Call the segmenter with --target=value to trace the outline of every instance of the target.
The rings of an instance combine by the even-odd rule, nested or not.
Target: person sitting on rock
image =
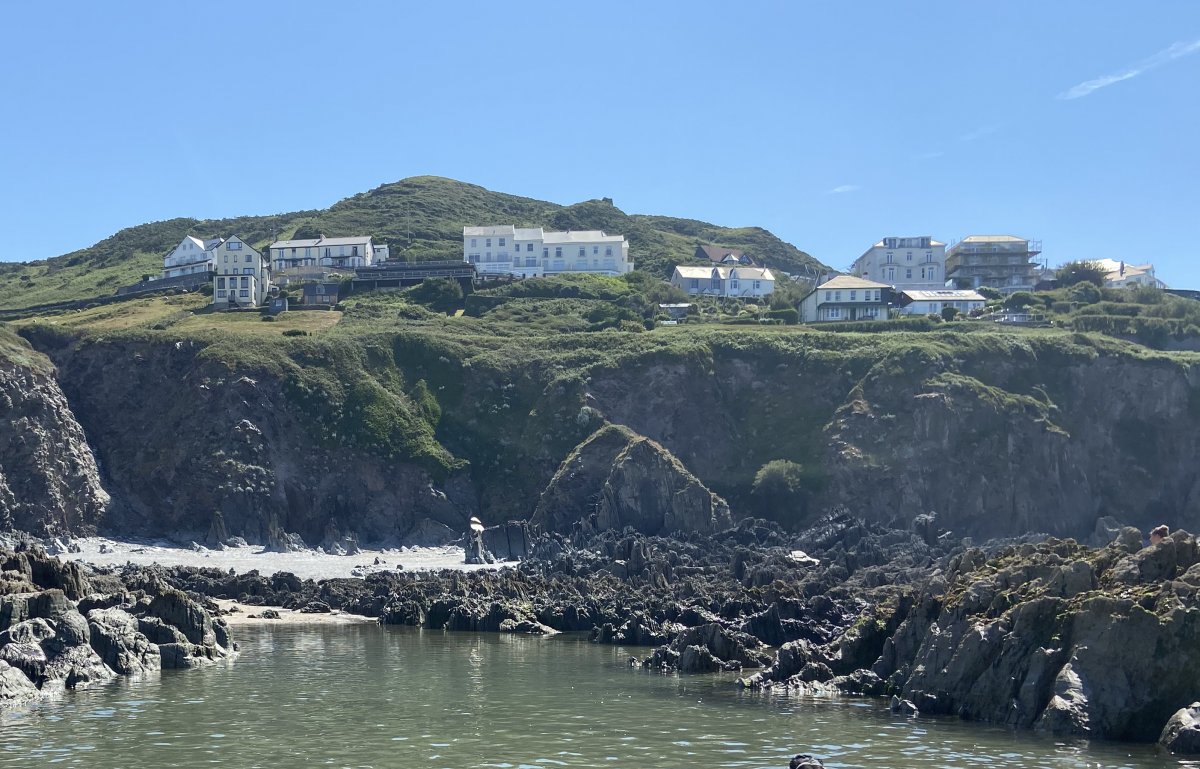
[[[1159,525],[1151,530],[1149,536],[1149,541],[1151,546],[1156,545],[1163,541],[1169,534],[1169,527],[1166,525]]]
[[[471,516],[469,523],[469,530],[467,534],[467,542],[465,560],[466,564],[493,564],[496,560],[483,544],[482,535],[485,528],[478,517]]]

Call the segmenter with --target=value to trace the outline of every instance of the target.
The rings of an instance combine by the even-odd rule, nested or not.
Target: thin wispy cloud
[[[845,184],[832,188],[825,193],[828,195],[841,194],[854,192],[860,189],[859,185],[849,184]]]
[[[958,137],[958,142],[972,142],[984,137],[995,133],[1000,130],[1000,126],[996,125],[985,125],[977,128],[969,132]]]
[[[1085,97],[1105,87],[1134,78],[1146,72],[1184,57],[1200,51],[1200,38],[1189,42],[1178,42],[1122,71],[1082,82],[1059,94],[1057,98],[1061,100],[1070,100]]]

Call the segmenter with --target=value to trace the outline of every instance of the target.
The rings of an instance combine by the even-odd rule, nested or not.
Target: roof
[[[712,245],[701,245],[699,247],[711,261],[720,262],[725,256],[733,256],[736,258],[740,258],[746,254],[743,250]]]
[[[901,293],[909,297],[914,301],[987,301],[984,297],[975,291],[969,290],[942,289],[924,290],[904,289]]]
[[[515,232],[514,226],[510,225],[500,225],[496,226],[487,226],[463,227],[463,237],[505,236],[514,236]]]
[[[624,235],[609,235],[599,230],[580,230],[582,231],[548,232],[543,233],[543,242],[548,244],[563,243],[619,242],[625,241]]]
[[[892,288],[889,285],[847,275],[840,275],[818,286],[815,290],[865,289],[878,289]]]
[[[971,235],[963,238],[959,243],[1005,242],[1027,242],[1029,239],[1008,235]]]
[[[211,250],[222,244],[226,239],[222,237],[216,237],[218,238],[206,239],[203,243],[203,248],[207,251]]]
[[[677,265],[674,272],[678,274],[683,278],[711,278],[713,267],[698,265]]]
[[[324,282],[322,283],[311,283],[302,285],[302,293],[306,295],[313,294],[337,294],[340,286],[338,282]]]
[[[515,240],[540,240],[543,236],[543,230],[540,228],[515,228],[513,236]]]
[[[271,244],[269,248],[298,248],[302,247],[354,245],[364,244],[371,241],[370,236],[351,236],[353,237],[330,238],[322,237],[315,239],[289,240],[277,241]]]
[[[936,247],[945,246],[945,243],[931,238],[930,243],[930,247]],[[886,243],[882,239],[874,244],[873,248],[884,248]],[[910,239],[917,236],[908,236],[906,237],[899,237],[900,240]],[[897,247],[896,251],[902,248],[906,249],[909,247]]]
[[[715,270],[722,280],[729,279],[735,272],[738,279],[754,279],[775,281],[775,277],[769,269],[740,265],[714,265],[710,266],[696,265],[677,265],[675,271],[683,278],[710,279]]]

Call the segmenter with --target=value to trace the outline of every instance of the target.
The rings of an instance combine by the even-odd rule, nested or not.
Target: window
[[[354,256],[358,256],[358,249],[357,245],[352,247],[351,255]]]
[[[598,255],[599,251],[599,247],[597,246],[593,246],[593,255]]]
[[[839,319],[841,315],[841,308],[834,306],[836,307],[827,308],[827,319]]]
[[[245,289],[241,289],[240,291],[239,289],[239,296],[244,298],[249,296],[249,291]]]
[[[905,274],[905,278],[907,279],[911,279],[912,277],[912,270],[910,269],[906,269]]]
[[[881,301],[881,293],[878,289],[874,291],[874,299],[876,302]]]
[[[710,279],[710,288],[715,291],[719,291],[721,287],[721,282],[719,278],[715,277]]]
[[[473,264],[477,264],[479,261],[479,253],[473,253],[468,255],[468,261]]]
[[[225,277],[217,277],[217,289],[225,289]]]
[[[890,264],[893,263],[893,253],[889,252],[886,255],[886,263]]]
[[[692,278],[694,279],[690,279],[690,288],[695,290],[699,290],[699,279]]]
[[[498,239],[498,247],[504,247],[506,244],[506,239],[502,237]]]
[[[929,277],[931,278],[935,278],[936,276],[937,268],[938,267],[934,266],[929,268]]]
[[[920,276],[923,280],[926,276],[926,272],[925,268],[923,268],[922,267]]]
[[[739,281],[735,280],[731,280],[730,285],[731,290],[738,290],[739,288]]]
[[[611,257],[613,256],[612,247],[608,246],[605,251],[605,256],[607,257]]]
[[[243,270],[243,274],[246,275],[253,275],[256,273],[255,272],[254,268],[244,268]]]
[[[753,287],[756,291],[760,289],[761,288],[759,280],[755,280],[754,282],[753,280]]]
[[[226,244],[226,248],[231,251],[240,250],[242,245],[240,241],[231,241]]]
[[[249,288],[249,277],[242,277],[240,284],[241,288]]]
[[[533,252],[534,248],[533,243],[527,243],[526,246],[526,251],[529,252]]]
[[[324,250],[324,257],[329,258],[331,255],[330,249],[327,246]]]
[[[925,261],[928,263],[933,261],[933,257],[931,252],[926,252],[925,257]]]
[[[889,267],[887,270],[887,276],[888,280],[894,280],[895,276],[895,268]]]
[[[218,290],[217,293],[217,297],[220,298],[225,298],[226,296],[226,291],[224,290]]]
[[[560,247],[556,247],[555,250],[555,259],[561,259],[562,257],[562,248]]]
[[[855,290],[851,290],[849,294],[849,300],[852,301],[856,301],[856,297],[857,291]]]
[[[249,264],[252,260],[252,256],[250,254],[246,254],[245,258],[245,262]]]
[[[485,241],[485,247],[491,248],[490,247],[492,246],[492,242],[491,238],[487,238]]]
[[[840,302],[841,300],[841,292],[839,291],[835,291],[835,294],[834,301]]]
[[[827,290],[825,293],[825,301],[827,302],[831,301],[832,292]]]
[[[910,262],[912,261],[912,257],[913,255],[911,251],[908,251],[906,255],[906,261]]]
[[[578,256],[581,257],[585,257],[586,253],[586,247],[584,247],[580,246]]]
[[[223,258],[223,263],[228,263],[229,261],[229,255],[224,253]]]
[[[470,246],[473,248],[477,247],[477,239],[473,238],[470,241]]]
[[[310,257],[310,249],[311,248],[307,247],[304,250],[304,255],[306,258]]]
[[[542,255],[543,259],[547,259],[549,256],[549,250],[548,246],[543,248],[543,253]]]
[[[592,265],[594,268],[599,266],[599,260],[597,259],[593,259],[592,261]]]
[[[525,267],[536,267],[536,259],[533,257],[526,257],[525,262]]]

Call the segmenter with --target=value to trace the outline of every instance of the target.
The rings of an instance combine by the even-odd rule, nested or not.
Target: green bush
[[[756,472],[751,489],[751,502],[756,515],[775,521],[789,528],[799,528],[807,521],[810,495],[819,485],[819,477],[800,464],[789,460],[777,459],[766,463]]]
[[[1060,286],[1072,286],[1088,281],[1098,287],[1104,286],[1107,271],[1100,263],[1092,261],[1073,261],[1065,264],[1056,271],[1056,278]]]
[[[1003,294],[997,289],[986,286],[982,286],[974,290],[987,299],[998,300],[1003,298]],[[970,288],[968,285],[964,288]]]
[[[1102,299],[1103,295],[1100,288],[1089,282],[1083,282],[1070,287],[1067,293],[1069,299],[1073,302],[1085,304],[1092,304],[1098,302]]]
[[[309,332],[305,330],[301,329],[287,329],[282,331],[282,335],[288,337],[298,337],[309,336]]]
[[[462,304],[464,296],[461,285],[456,279],[446,278],[425,279],[422,283],[404,291],[405,298],[412,303],[427,306],[437,311],[446,312],[459,308]]]
[[[1031,293],[1026,291],[1016,291],[1003,300],[1003,307],[1010,309],[1027,308],[1033,306],[1037,301],[1036,297]]]
[[[781,309],[773,309],[766,312],[763,317],[777,319],[787,325],[795,325],[799,323],[799,313],[793,306]]]
[[[260,321],[269,322],[275,322],[276,318],[272,315],[267,315],[265,314],[260,317]]]
[[[958,308],[951,306],[944,306],[941,311],[941,316],[944,321],[953,321],[958,316],[960,312]]]

